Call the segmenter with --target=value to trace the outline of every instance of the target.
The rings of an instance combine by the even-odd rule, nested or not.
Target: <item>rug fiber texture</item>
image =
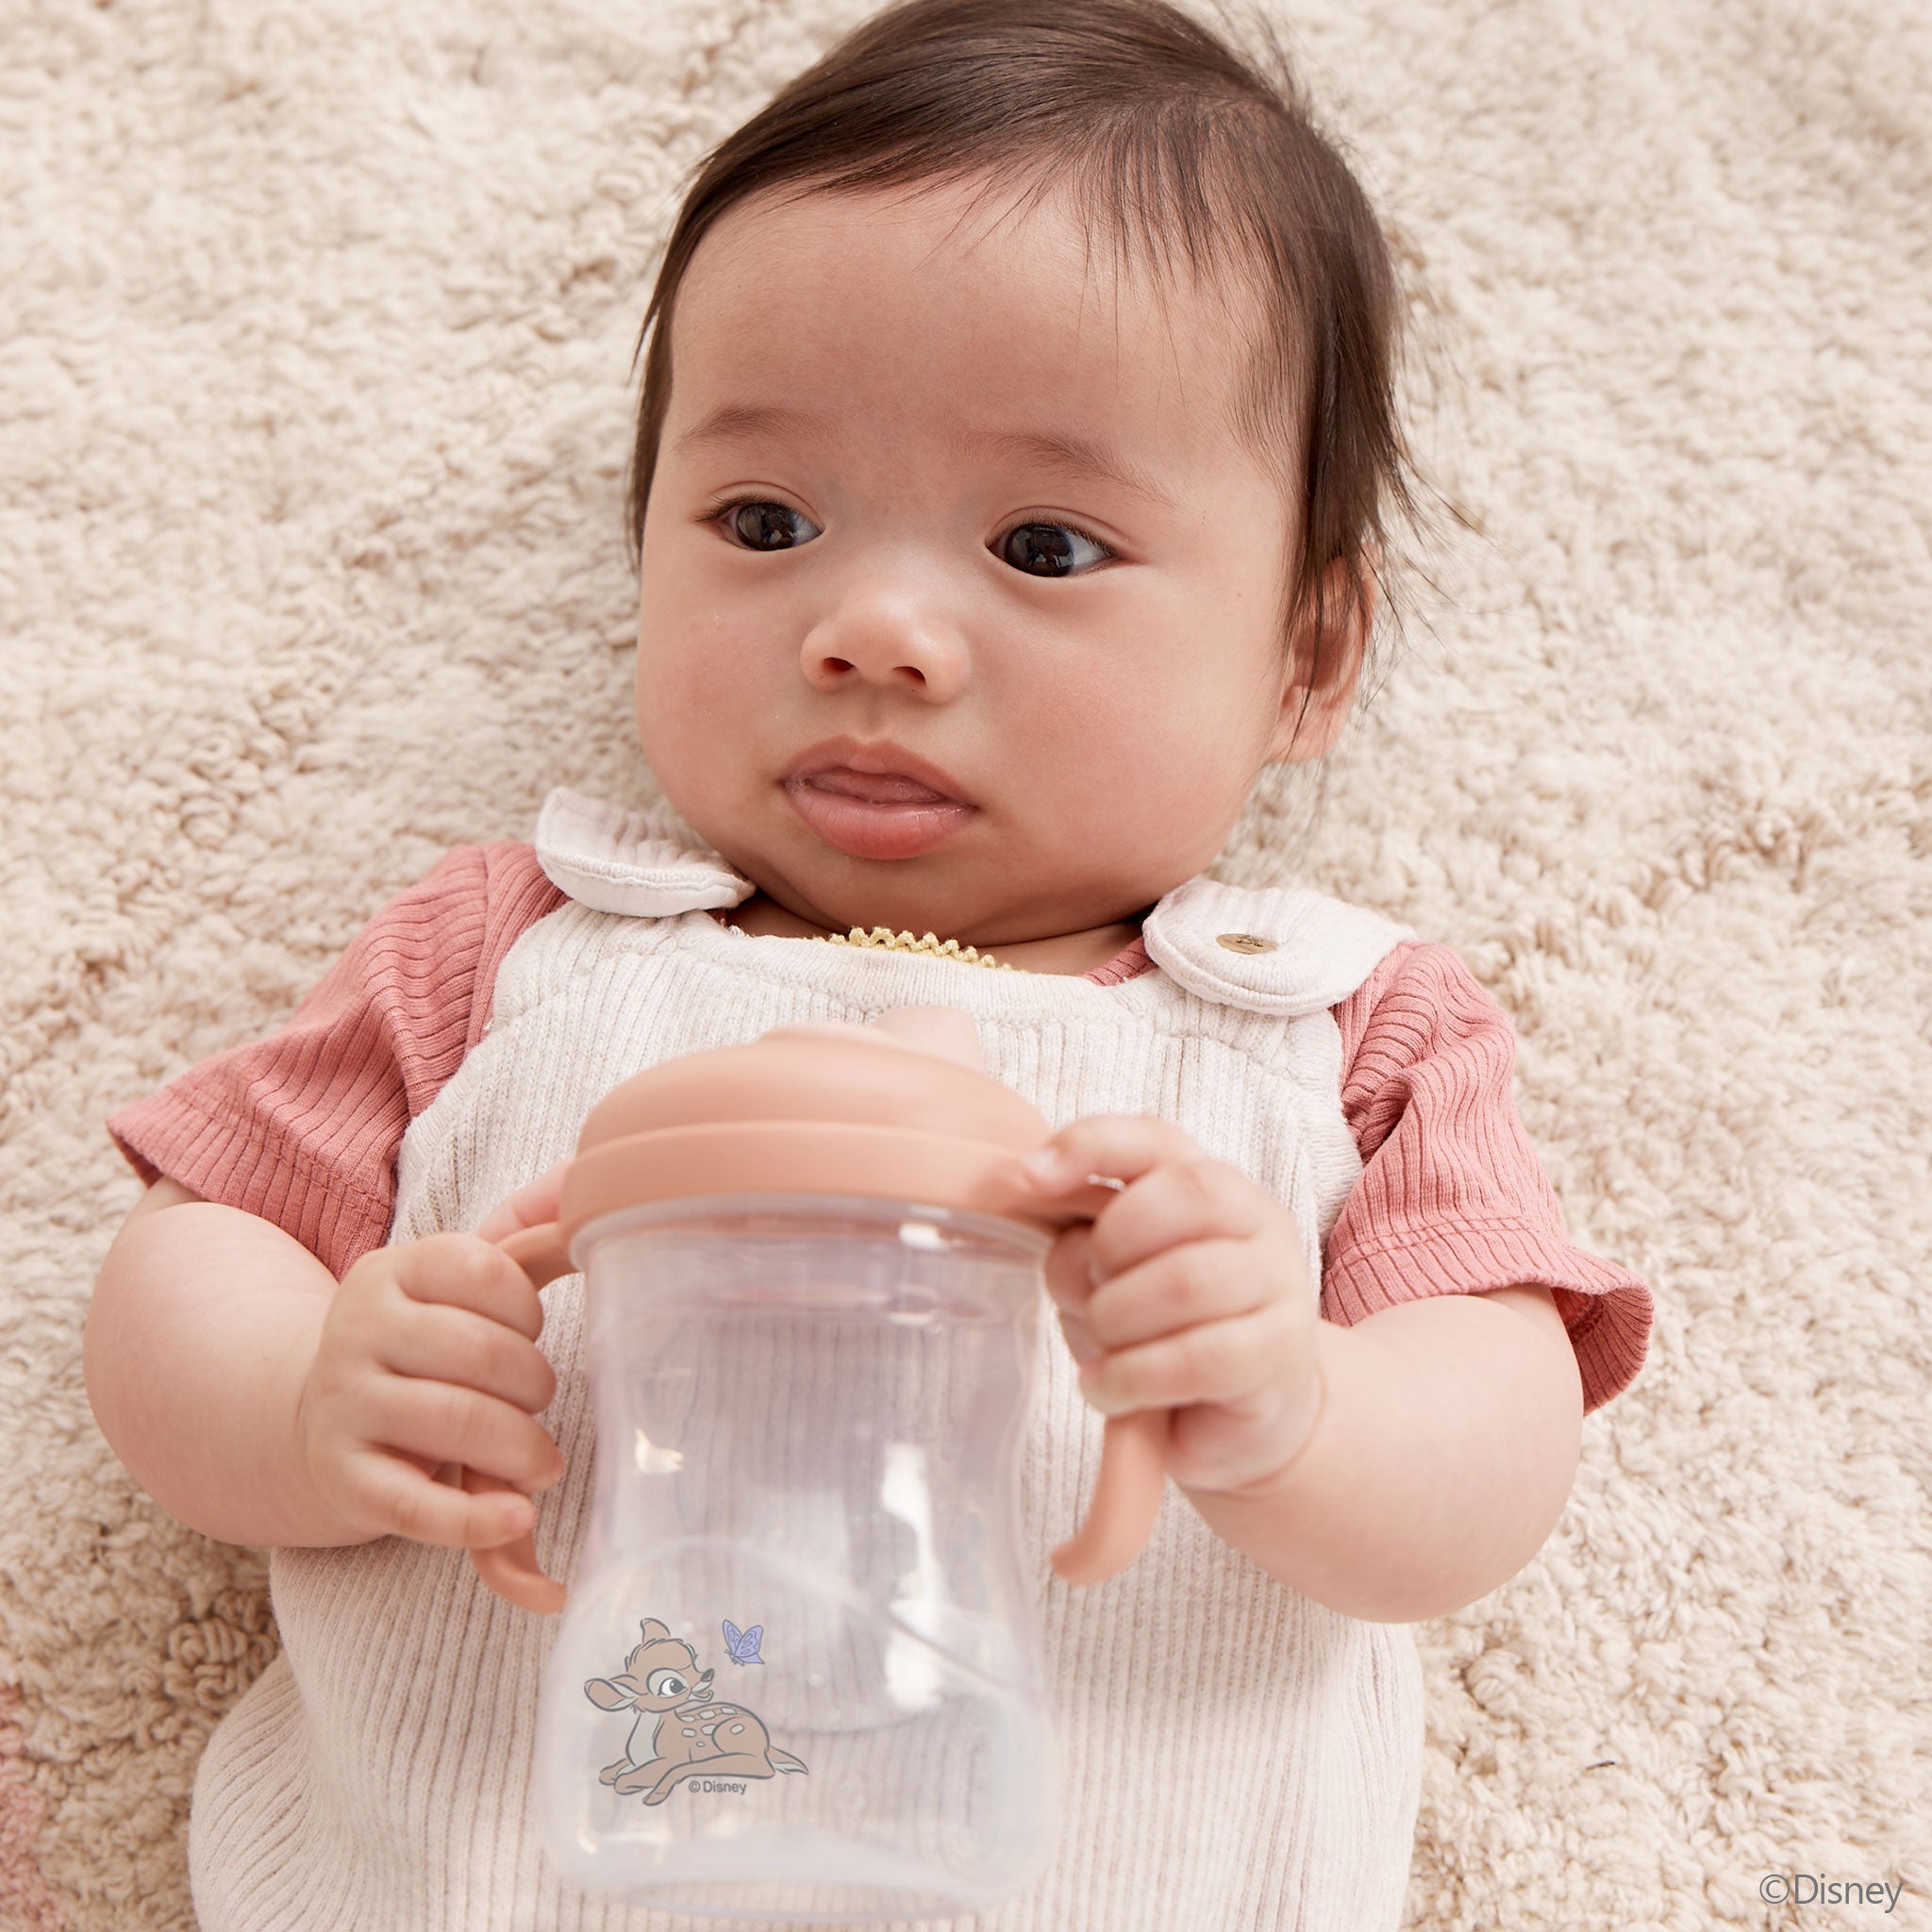
[[[1932,1536],[1928,1523],[1932,1148],[1932,18],[1918,1],[1266,0],[1401,247],[1415,350],[1407,391],[1417,449],[1452,515],[1414,549],[1407,638],[1335,753],[1320,822],[1265,782],[1221,865],[1238,884],[1301,878],[1456,946],[1518,1026],[1517,1099],[1577,1241],[1639,1272],[1658,1295],[1649,1362],[1636,1386],[1590,1420],[1573,1499],[1546,1548],[1506,1588],[1422,1631],[1431,1715],[1407,1924],[1435,1932],[1932,1924]],[[90,1286],[138,1189],[101,1122],[199,1058],[277,1027],[362,922],[456,843],[528,836],[551,786],[653,803],[628,717],[636,595],[621,536],[634,339],[682,178],[704,152],[869,9],[844,0],[11,0],[0,83],[0,1925],[36,1932],[189,1932],[188,1793],[208,1732],[277,1650],[261,1553],[210,1543],[148,1499],[97,1432],[80,1374]],[[1807,1906],[1806,1882],[1904,1886],[1890,1906]]]

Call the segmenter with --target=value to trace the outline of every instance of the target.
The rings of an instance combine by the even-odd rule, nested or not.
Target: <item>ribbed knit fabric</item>
[[[165,1174],[204,1197],[266,1217],[309,1246],[339,1278],[359,1254],[385,1241],[393,1217],[396,1153],[409,1122],[425,1111],[488,1026],[498,965],[523,931],[566,901],[525,841],[458,847],[371,920],[278,1031],[212,1057],[107,1119],[107,1130],[145,1186]],[[1515,1040],[1507,1016],[1449,946],[1413,940],[1394,944],[1358,989],[1332,1008],[1341,1043],[1341,1105],[1366,1169],[1330,1236],[1324,1260],[1324,1314],[1344,1325],[1415,1295],[1535,1282],[1550,1286],[1578,1356],[1587,1414],[1629,1384],[1642,1362],[1651,1316],[1648,1290],[1638,1278],[1574,1247],[1511,1097]],[[1139,936],[1084,981],[1108,987],[1156,969]]]
[[[571,1152],[585,1113],[618,1080],[673,1055],[746,1041],[791,1019],[868,1019],[897,1005],[956,1004],[974,1015],[990,1068],[1058,1126],[1092,1112],[1158,1112],[1270,1189],[1294,1214],[1326,1315],[1346,1322],[1413,1295],[1545,1281],[1565,1314],[1593,1408],[1639,1369],[1651,1313],[1642,1281],[1572,1246],[1507,1094],[1514,1048],[1507,1019],[1450,953],[1368,911],[1299,888],[1249,891],[1194,879],[1152,909],[1133,958],[1085,976],[992,973],[949,960],[746,935],[708,916],[751,885],[641,818],[558,793],[530,846],[462,847],[370,924],[279,1035],[205,1063],[108,1124],[135,1168],[277,1221],[340,1271],[369,1245],[475,1225],[495,1203]],[[1035,1590],[1068,1775],[1056,1858],[1029,1890],[981,1918],[919,1922],[983,1932],[1165,1932],[1172,1926],[1375,1932],[1398,1924],[1419,1792],[1423,1701],[1411,1632],[1341,1616],[1282,1586],[1214,1536],[1172,1489],[1148,1551],[1124,1576],[1091,1592],[1062,1586],[1045,1564],[1091,1490],[1101,1430],[1058,1344],[1042,1348],[1022,1472],[1022,1546]],[[201,1932],[691,1932],[711,1922],[625,1906],[577,1889],[541,1854],[529,1785],[538,1689],[554,1624],[508,1606],[480,1586],[464,1553],[391,1537],[358,1547],[275,1551],[270,1577],[284,1650],[217,1728],[197,1774],[189,1859]],[[565,1453],[567,1476],[541,1504],[536,1554],[548,1574],[574,1584],[592,1496],[593,1426],[581,1276],[546,1288],[541,1344],[558,1381],[542,1421]],[[1255,954],[1221,947],[1225,932],[1273,940]]]

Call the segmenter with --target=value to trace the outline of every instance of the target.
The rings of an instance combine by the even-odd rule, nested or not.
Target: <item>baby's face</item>
[[[1115,283],[1101,244],[1087,275],[1079,226],[1055,201],[1004,222],[1008,201],[968,217],[965,190],[926,188],[912,197],[816,193],[789,207],[763,197],[733,208],[701,242],[679,292],[672,332],[673,386],[642,535],[637,698],[640,741],[667,796],[694,830],[772,899],[819,926],[927,930],[986,947],[1083,931],[1132,917],[1215,859],[1262,764],[1287,752],[1301,694],[1290,692],[1278,623],[1291,508],[1225,421],[1240,367],[1238,339],[1215,295],[1183,285],[1161,299],[1138,274]],[[924,760],[963,808],[918,821],[937,841],[899,857],[878,853],[908,815],[795,800],[791,768],[834,738]],[[1312,710],[1291,755],[1310,757],[1333,738]],[[1071,451],[1103,446],[1116,474],[1104,475]]]

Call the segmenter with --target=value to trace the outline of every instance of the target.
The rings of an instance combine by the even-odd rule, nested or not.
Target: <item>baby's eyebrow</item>
[[[1128,459],[1110,438],[1083,436],[1073,432],[1038,430],[966,431],[957,441],[961,455],[986,452],[1030,459],[1035,463],[1069,473],[1097,476],[1173,508],[1180,507],[1145,469]],[[825,417],[789,406],[728,403],[718,406],[676,440],[679,454],[706,444],[747,441],[765,435],[788,435],[803,440],[822,439],[831,428]]]
[[[1130,461],[1109,438],[1089,438],[1065,432],[1032,431],[968,432],[961,441],[968,449],[982,449],[1031,459],[1037,463],[1076,474],[1095,475],[1174,508],[1180,507],[1145,469]]]

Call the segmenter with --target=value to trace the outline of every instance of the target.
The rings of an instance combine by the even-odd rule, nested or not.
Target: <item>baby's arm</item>
[[[1361,1564],[1359,1615],[1401,1621],[1451,1611],[1501,1585],[1531,1557],[1559,1516],[1580,1453],[1579,1381],[1585,1415],[1625,1387],[1642,1363],[1651,1318],[1651,1290],[1629,1272],[1574,1247],[1512,1098],[1516,1045],[1511,1020],[1450,947],[1422,941],[1398,947],[1349,1002],[1334,1009],[1343,1044],[1342,1103],[1365,1168],[1328,1236],[1322,1286],[1324,1311],[1317,1338],[1333,1408],[1271,1498],[1193,1499],[1197,1510],[1274,1574],[1341,1608],[1351,1565]]]
[[[162,1181],[122,1230],[104,1267],[84,1344],[85,1373],[104,1434],[166,1508],[208,1535],[246,1544],[356,1544],[391,1533],[444,1544],[491,1547],[529,1527],[524,1499],[497,1492],[475,1495],[440,1479],[446,1469],[466,1464],[515,1487],[545,1489],[561,1474],[557,1445],[534,1417],[555,1396],[556,1375],[536,1344],[543,1311],[528,1275],[493,1243],[470,1234],[443,1233],[364,1252],[338,1283],[324,1264],[274,1224]]]
[[[83,1370],[100,1427],[129,1468],[176,1518],[215,1537],[255,1546],[361,1544],[391,1533],[449,1544],[503,1541],[508,1497],[473,1495],[437,1477],[458,1463],[524,1485],[555,1453],[531,1413],[548,1403],[555,1379],[534,1342],[541,1307],[522,1271],[472,1237],[449,1235],[389,1249],[397,1153],[409,1123],[431,1104],[484,1032],[497,962],[526,928],[562,901],[526,844],[458,846],[369,922],[276,1033],[212,1056],[106,1124],[148,1191],[121,1230],[102,1270],[84,1337]]]
[[[1626,1385],[1641,1366],[1651,1320],[1652,1291],[1633,1274],[1574,1247],[1510,1096],[1515,1044],[1507,1016],[1446,947],[1410,944],[1338,1015],[1344,1050],[1343,1107],[1365,1166],[1325,1241],[1318,1320],[1301,1230],[1276,1197],[1156,1116],[1092,1116],[1063,1128],[1050,1144],[1065,1160],[1059,1184],[1035,1181],[1079,1215],[1049,1254],[1045,1274],[1093,1405],[1109,1416],[1155,1407],[1171,1410],[1170,1472],[1200,1516],[1279,1579],[1334,1608],[1370,1621],[1410,1621],[1460,1608],[1505,1582],[1533,1557],[1560,1515],[1579,1457],[1581,1417]],[[1109,1206],[1082,1176],[1104,1174],[1130,1183]]]
[[[1431,1296],[1386,1307],[1350,1327],[1324,1320],[1316,1327],[1325,1398],[1310,1436],[1284,1472],[1243,1493],[1190,1492],[1190,1501],[1209,1526],[1289,1586],[1348,1615],[1379,1622],[1416,1622],[1463,1607],[1514,1576],[1541,1546],[1565,1507],[1580,1452],[1582,1392],[1575,1355],[1546,1288],[1510,1287],[1488,1291]]]
[[[217,1540],[253,1547],[364,1544],[376,1534],[343,1522],[315,1491],[295,1430],[296,1407],[337,1283],[325,1265],[292,1237],[258,1216],[204,1200],[165,1177],[151,1187],[116,1235],[97,1280],[84,1328],[82,1372],[101,1432],[135,1477],[176,1519]]]

